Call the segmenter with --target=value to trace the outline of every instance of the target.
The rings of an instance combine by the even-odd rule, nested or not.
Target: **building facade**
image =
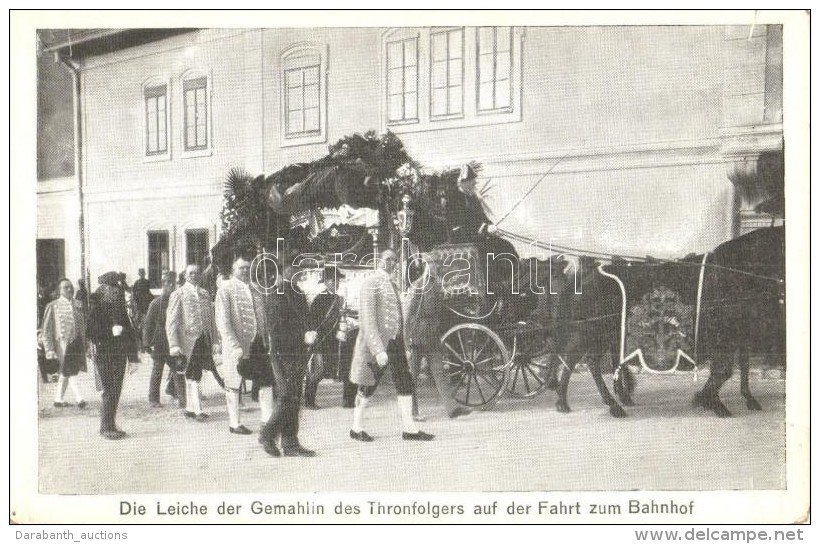
[[[232,166],[265,175],[292,163],[314,160],[327,153],[327,146],[345,135],[372,130],[397,132],[413,158],[434,169],[479,161],[492,218],[527,236],[595,251],[675,257],[710,248],[742,232],[747,224],[768,224],[769,218],[750,211],[758,202],[741,200],[736,183],[753,184],[765,174],[760,156],[782,156],[782,34],[779,26],[759,26],[335,28],[207,29],[128,41],[108,32],[71,51],[79,76],[80,175],[63,183],[76,185],[69,202],[56,199],[47,189],[60,184],[53,180],[40,181],[38,236],[73,238],[65,260],[68,275],[81,275],[75,247],[83,236],[87,269],[91,279],[108,270],[124,270],[133,280],[137,268],[146,268],[156,284],[161,269],[181,270],[188,262],[201,262],[218,237],[223,181]],[[64,59],[69,51],[58,42],[48,50]],[[83,216],[83,234],[76,229],[76,218]]]

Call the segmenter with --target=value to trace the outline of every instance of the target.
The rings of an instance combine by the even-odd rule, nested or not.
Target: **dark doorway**
[[[65,239],[37,239],[36,244],[36,255],[37,277],[38,287],[49,291],[54,289],[58,280],[65,276]]]
[[[207,258],[209,253],[208,242],[208,233],[207,229],[191,229],[186,231],[186,265],[191,264],[195,264],[199,266],[203,271],[207,264]]]

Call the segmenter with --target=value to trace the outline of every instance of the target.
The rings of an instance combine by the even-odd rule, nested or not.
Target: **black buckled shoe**
[[[317,455],[315,451],[305,448],[299,444],[293,446],[283,446],[282,452],[285,457],[314,457]]]
[[[358,432],[350,430],[350,438],[358,441],[365,442],[370,442],[374,441],[374,438],[363,430]]]
[[[80,409],[84,409],[87,407],[87,403],[84,399],[77,404],[77,407]]]
[[[106,431],[100,431],[100,435],[105,438],[111,440],[119,440],[125,437],[126,433],[122,431],[116,430],[110,430]]]
[[[229,427],[229,431],[233,434],[246,435],[252,434],[252,431],[247,428],[243,425],[239,425],[238,427]]]
[[[273,442],[263,439],[261,436],[258,441],[262,446],[264,451],[269,455],[273,457],[281,457],[281,453],[280,451]]]
[[[420,431],[414,433],[404,432],[403,431],[402,436],[403,440],[416,441],[430,441],[434,439],[434,435]]]

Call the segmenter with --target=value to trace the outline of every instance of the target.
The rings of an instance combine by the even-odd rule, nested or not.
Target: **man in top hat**
[[[403,315],[396,281],[397,255],[389,249],[382,252],[378,263],[379,268],[365,279],[361,286],[359,302],[359,322],[360,330],[356,341],[350,374],[350,381],[359,385],[354,412],[353,424],[349,434],[352,439],[364,442],[373,441],[373,437],[362,428],[364,412],[387,366],[390,365],[391,373],[397,393],[402,425],[402,438],[406,440],[431,441],[435,436],[419,430],[413,417],[413,403],[414,381],[410,373],[403,338]]]
[[[184,412],[187,417],[203,422],[208,416],[201,411],[200,384],[203,368],[213,366],[213,351],[218,350],[213,304],[207,291],[199,286],[199,266],[192,264],[186,267],[184,285],[173,292],[169,297],[166,321],[166,331],[169,349],[169,355],[177,360],[177,371],[181,371],[180,362],[184,368],[186,381],[185,392],[186,403]]]
[[[136,341],[127,312],[126,304],[119,273],[111,271],[97,278],[100,285],[93,295],[90,306],[88,336],[95,345],[95,361],[102,388],[102,401],[100,434],[107,439],[121,439],[127,434],[116,426],[116,413],[120,397],[126,367],[129,360],[137,361]]]
[[[307,271],[302,276],[303,280],[299,284],[300,289],[304,294],[307,305],[307,312],[304,320],[307,331],[305,335],[305,342],[308,347],[308,362],[304,393],[305,407],[317,409],[316,398],[319,383],[326,375],[329,370],[336,367],[338,346],[336,335],[342,303],[342,299],[335,294],[335,284],[332,292],[329,288],[327,283],[333,283],[331,274],[324,282],[320,281],[322,274],[322,269],[318,269]]]
[[[309,354],[309,339],[314,335],[307,335],[306,321],[307,311],[307,303],[304,295],[292,281],[294,269],[286,266],[281,276],[281,285],[270,299],[269,321],[270,341],[276,379],[277,399],[271,416],[260,432],[259,441],[268,454],[275,457],[282,456],[314,457],[317,453],[301,445],[298,438],[299,424],[299,414],[304,380]],[[275,443],[281,438],[281,454]]]

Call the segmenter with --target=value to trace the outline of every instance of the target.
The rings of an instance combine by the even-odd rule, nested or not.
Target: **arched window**
[[[282,145],[286,146],[326,142],[327,97],[326,78],[327,48],[311,44],[296,44],[283,52],[280,58],[282,87],[281,104]]]

